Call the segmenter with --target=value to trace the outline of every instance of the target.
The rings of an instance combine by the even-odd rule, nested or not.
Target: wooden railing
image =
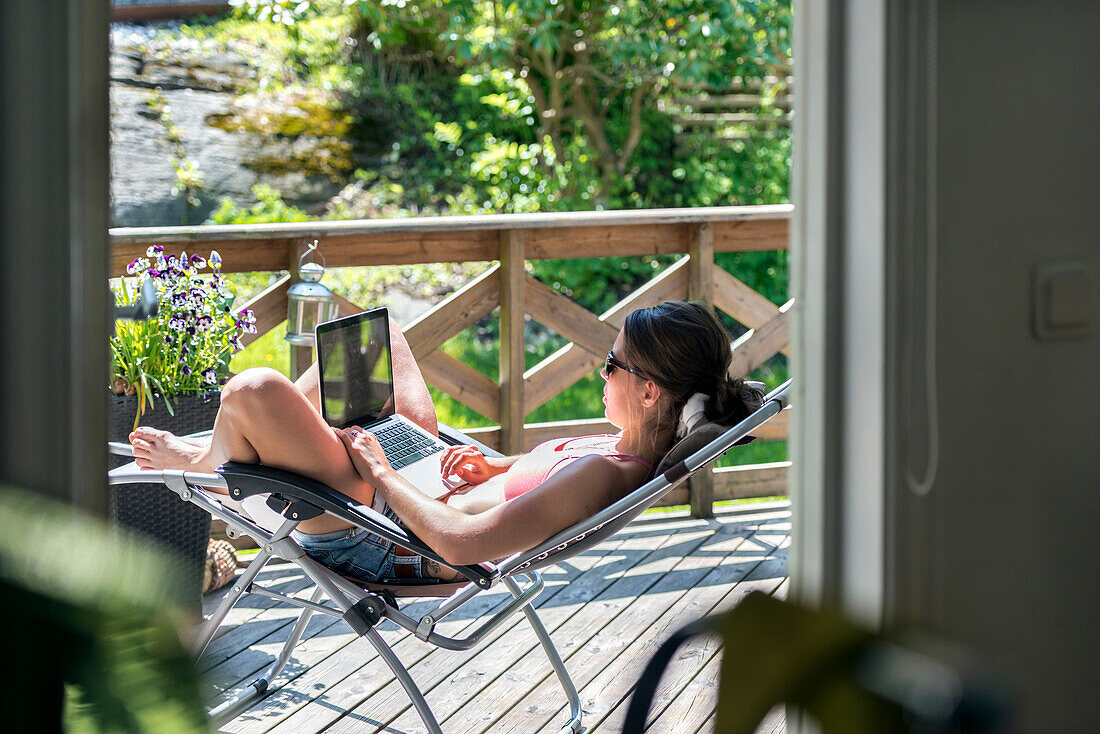
[[[633,309],[673,298],[690,298],[711,303],[750,329],[734,346],[734,370],[743,375],[787,348],[790,303],[779,307],[713,263],[716,252],[787,249],[791,206],[779,206],[427,218],[258,225],[112,229],[111,277],[123,276],[127,264],[155,243],[173,250],[220,251],[224,273],[294,270],[305,240],[318,239],[328,267],[483,261],[495,263],[489,269],[403,329],[428,382],[499,425],[467,432],[506,453],[517,453],[551,438],[607,432],[613,429],[604,419],[525,424],[525,416],[600,366],[627,314]],[[658,255],[687,254],[602,315],[591,312],[525,273],[524,260]],[[690,504],[697,515],[709,515],[713,500],[786,494],[786,462],[776,464],[723,468],[694,477],[687,488],[671,492],[665,504]],[[446,341],[500,307],[500,379],[496,381],[438,349]],[[258,331],[249,342],[285,321],[290,274],[241,307],[255,311]],[[524,319],[528,316],[571,342],[529,370],[524,365]],[[786,439],[788,423],[784,412],[756,434],[763,440]],[[308,348],[292,353],[299,370],[311,356]],[[340,297],[341,314],[359,312],[362,308]]]

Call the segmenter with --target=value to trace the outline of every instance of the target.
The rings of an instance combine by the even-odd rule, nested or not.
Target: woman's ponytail
[[[655,381],[665,392],[667,409],[660,412],[657,424],[650,428],[654,437],[663,443],[673,440],[679,423],[691,428],[705,420],[731,426],[761,406],[763,395],[738,376],[731,379],[727,373],[731,363],[730,338],[710,307],[694,302],[668,301],[649,308],[638,309],[627,316],[624,326],[624,338],[628,362],[639,374]],[[700,392],[706,399],[692,399]]]
[[[722,375],[717,379],[713,398],[707,401],[707,417],[709,421],[715,422],[725,425],[733,425],[741,421],[761,406],[763,401],[763,393],[739,377],[730,379],[727,375]]]

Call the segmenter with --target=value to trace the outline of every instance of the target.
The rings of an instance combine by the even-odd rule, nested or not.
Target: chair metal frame
[[[191,649],[197,659],[204,651],[229,613],[245,594],[254,593],[284,602],[302,610],[276,660],[237,695],[208,713],[215,725],[231,720],[263,698],[293,653],[313,613],[343,618],[359,636],[366,637],[403,687],[429,732],[441,734],[442,729],[413,678],[375,628],[382,619],[389,619],[424,642],[448,650],[470,650],[515,613],[522,611],[535,633],[565,693],[571,714],[559,731],[577,734],[582,730],[580,698],[567,669],[532,603],[544,586],[538,570],[556,564],[608,539],[686,478],[705,467],[786,406],[790,380],[765,397],[762,407],[703,447],[675,463],[633,492],[586,520],[561,531],[535,547],[498,562],[456,567],[447,563],[424,542],[379,513],[308,477],[259,465],[228,463],[209,473],[169,470],[141,470],[132,462],[109,471],[109,484],[162,482],[176,494],[226,522],[230,536],[248,535],[261,549],[212,614],[197,630]],[[363,588],[309,557],[289,534],[298,524],[326,512],[453,569],[468,580],[455,584]],[[513,598],[462,637],[448,637],[435,631],[438,623],[484,591],[500,584]],[[295,564],[315,586],[309,599],[292,597],[256,584],[257,575],[276,557]],[[437,605],[416,619],[400,611],[395,596],[444,596]],[[439,437],[449,444],[477,444],[486,455],[500,455],[457,430],[441,424]],[[133,456],[129,444],[110,443],[110,453]],[[217,498],[225,494],[243,505],[244,513]]]

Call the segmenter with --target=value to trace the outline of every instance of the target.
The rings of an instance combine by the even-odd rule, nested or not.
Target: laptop
[[[330,426],[345,428],[357,425],[376,434],[392,466],[416,487],[436,499],[450,488],[441,475],[441,454],[448,445],[395,411],[395,406],[388,309],[381,307],[362,313],[318,324],[316,330],[322,416]]]

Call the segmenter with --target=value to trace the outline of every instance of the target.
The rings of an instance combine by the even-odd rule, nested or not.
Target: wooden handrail
[[[542,259],[687,253],[693,225],[712,223],[715,252],[786,249],[789,236],[790,204],[753,207],[731,207],[442,217],[186,227],[120,228],[110,229],[111,253],[110,277],[124,276],[127,263],[143,255],[150,244],[201,252],[216,249],[222,256],[224,273],[290,270],[295,242],[306,239],[320,239],[328,267],[498,260],[501,231],[524,230],[525,259]]]
[[[405,328],[406,336],[427,382],[500,425],[467,431],[487,444],[514,454],[545,440],[610,430],[603,419],[525,425],[524,417],[600,366],[629,311],[672,298],[691,298],[713,304],[750,329],[735,345],[733,362],[739,374],[747,373],[787,347],[789,315],[793,302],[778,306],[713,263],[715,253],[787,249],[792,208],[788,205],[772,206],[446,217],[253,225],[111,229],[111,277],[125,274],[126,265],[153,244],[201,255],[214,248],[222,255],[222,272],[293,271],[304,240],[319,239],[328,267],[479,261],[498,262]],[[604,313],[597,315],[525,273],[525,260],[657,255],[687,254]],[[784,488],[785,464],[750,470],[699,473],[688,486],[694,513],[708,515],[713,500]],[[439,350],[441,344],[500,307],[500,378],[496,381]],[[288,274],[244,305],[257,313],[257,334],[244,337],[248,344],[285,320],[288,288],[293,276]],[[524,369],[524,320],[527,315],[571,342],[530,369]],[[786,438],[786,414],[762,432],[762,439]],[[340,314],[357,313],[361,307],[338,295]],[[308,349],[292,349],[292,365],[308,364]]]

